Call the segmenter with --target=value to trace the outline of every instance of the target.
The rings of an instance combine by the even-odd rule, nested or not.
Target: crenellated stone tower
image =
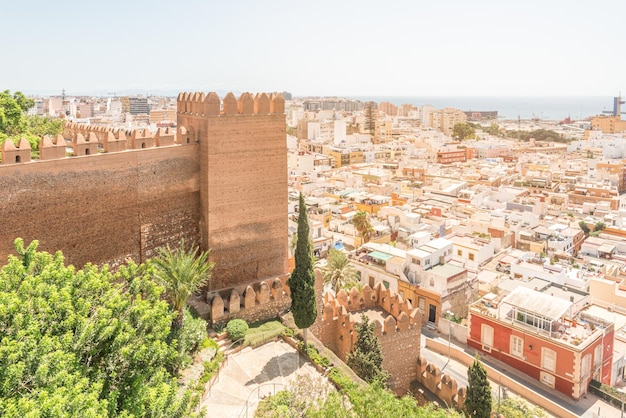
[[[275,95],[243,93],[238,99],[230,92],[222,99],[215,93],[201,93],[181,93],[178,97],[178,126],[187,129],[182,135],[188,141],[199,143],[200,173],[200,216],[199,223],[201,246],[212,250],[211,259],[216,262],[209,290],[239,287],[243,289],[247,283],[279,276],[287,272],[287,189],[286,127],[282,94]]]

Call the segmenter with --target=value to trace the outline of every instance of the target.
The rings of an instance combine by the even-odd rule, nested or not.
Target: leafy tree
[[[370,238],[374,231],[370,222],[368,216],[367,212],[363,211],[358,211],[353,217],[352,221],[359,235],[363,240],[363,242],[368,242]]]
[[[37,251],[36,240],[26,247],[20,238],[15,243],[17,257],[9,256],[8,262],[0,270],[0,417],[46,416],[65,417],[180,417],[191,414],[190,392],[181,396],[175,377],[168,370],[178,358],[177,350],[169,344],[173,314],[167,303],[161,299],[163,288],[157,285],[143,269],[131,263],[114,275],[106,267],[101,270],[89,264],[80,270],[64,265],[64,257],[59,251],[54,255]]]
[[[6,90],[0,93],[0,132],[8,136],[22,133],[25,127],[24,122],[24,114],[25,110],[20,106],[25,104],[21,98],[24,97],[19,91],[12,96],[8,90]]]
[[[311,242],[309,238],[309,226],[307,213],[304,196],[300,192],[299,205],[298,227],[297,234],[298,239],[295,252],[295,267],[288,281],[291,292],[292,304],[291,308],[296,326],[303,330],[304,342],[306,347],[307,341],[307,328],[313,324],[318,314],[317,309],[315,295],[315,277],[313,269],[312,248]]]
[[[465,403],[466,414],[471,417],[485,418],[489,418],[491,414],[492,402],[491,391],[491,387],[487,377],[487,373],[478,357],[475,357],[474,363],[468,368],[468,380],[467,393]]]
[[[542,409],[536,406],[532,405],[520,398],[508,397],[508,398],[500,401],[498,407],[499,413],[508,418],[545,418],[546,414]]]
[[[474,127],[467,123],[456,123],[453,128],[452,136],[461,140],[475,137],[475,131]]]
[[[358,276],[357,272],[352,265],[344,252],[331,248],[328,254],[327,260],[327,264],[321,268],[324,284],[331,286],[336,295],[342,288],[348,290],[358,282]]]
[[[282,391],[273,396],[268,397],[260,403],[255,417],[300,417],[305,416],[309,418],[370,418],[393,417],[432,418],[451,418],[462,417],[457,411],[440,408],[435,408],[431,402],[424,406],[420,406],[415,399],[410,396],[398,397],[378,382],[370,385],[353,385],[343,388],[345,393],[334,391],[325,391],[315,383],[302,382],[300,378],[289,391]]]
[[[594,232],[599,232],[606,228],[606,224],[604,222],[600,221],[598,221],[594,226]]]
[[[165,294],[177,314],[173,322],[174,328],[181,329],[184,321],[184,309],[190,296],[203,287],[209,282],[214,263],[208,261],[209,251],[199,252],[198,247],[192,246],[188,251],[185,247],[184,239],[182,240],[178,249],[172,249],[168,244],[165,248],[161,247],[157,251],[158,256],[150,261],[154,268],[154,275],[157,280],[166,290]]]
[[[375,323],[370,323],[368,318],[365,314],[361,314],[361,323],[354,325],[358,333],[354,348],[351,353],[348,353],[347,359],[347,363],[355,372],[360,377],[369,383],[376,381],[384,383],[389,379],[389,375],[382,367],[383,358],[381,345],[378,339],[374,334]]]
[[[583,232],[587,235],[590,233],[590,228],[587,226],[585,221],[583,220],[582,219],[579,223],[579,226]]]
[[[17,144],[22,137],[27,139],[30,145],[35,159],[38,155],[38,147],[42,136],[45,135],[55,136],[62,133],[64,120],[24,114],[27,110],[34,106],[34,100],[28,98],[20,92],[15,92],[13,95],[7,90],[0,92],[0,146],[5,140],[9,139]]]
[[[489,127],[484,127],[482,128],[484,132],[488,133],[488,134],[496,136],[500,134],[500,128],[498,124],[494,122],[492,122]]]

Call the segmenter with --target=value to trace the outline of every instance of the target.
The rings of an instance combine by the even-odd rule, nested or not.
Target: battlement
[[[416,381],[420,383],[447,405],[462,412],[467,393],[466,387],[459,387],[457,381],[449,375],[443,374],[439,368],[432,364],[429,364],[423,356],[419,356],[417,363],[417,376]]]
[[[349,293],[341,289],[336,297],[326,292],[321,323],[317,331],[317,337],[343,360],[347,361],[347,354],[353,350],[358,334],[356,326],[361,322],[360,314],[365,313],[374,325],[374,333],[379,339],[384,357],[383,366],[393,376],[390,385],[395,390],[408,390],[411,381],[416,378],[416,365],[420,342],[422,317],[420,311],[412,307],[411,303],[379,283],[373,289],[366,285],[361,291],[354,288]]]
[[[251,322],[275,316],[279,312],[286,310],[291,304],[290,291],[286,283],[288,275],[283,276],[248,284],[243,290],[234,288],[221,289],[213,292],[207,292],[205,298],[195,298],[191,303],[199,314],[212,325],[223,325],[232,319],[239,318]]]
[[[64,133],[53,138],[46,135],[39,141],[39,160],[49,160],[75,156],[94,155],[100,153],[120,152],[127,150],[169,146],[180,144],[191,144],[196,143],[195,135],[184,127],[179,127],[177,131],[169,128],[160,128],[155,132],[151,132],[147,129],[125,130],[67,122],[64,127]],[[38,161],[31,159],[31,148],[29,142],[23,137],[17,147],[11,140],[6,140],[0,150],[2,157],[1,165]]]
[[[213,92],[206,94],[202,92],[187,92],[185,93],[180,93],[177,99],[177,110],[180,115],[215,116],[250,115],[284,114],[285,105],[285,101],[282,93],[274,94],[258,93],[254,95],[248,92],[242,93],[238,100],[232,92],[227,93],[222,100],[217,93]]]

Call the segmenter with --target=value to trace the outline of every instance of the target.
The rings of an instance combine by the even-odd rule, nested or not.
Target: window
[[[458,256],[462,256],[462,250],[457,250],[457,254]]]
[[[383,284],[386,289],[389,289],[390,283],[387,281],[383,281]]]
[[[542,347],[541,367],[547,370],[555,372],[556,358],[556,352],[548,348]]]
[[[594,352],[594,367],[598,367],[602,362],[602,348],[603,348],[602,344],[599,344],[595,347]]]
[[[581,378],[584,378],[588,376],[590,372],[591,360],[591,354],[587,354],[582,358],[581,369]]]
[[[421,312],[423,315],[425,312],[425,298],[420,296],[418,296],[418,308]]]
[[[421,264],[419,259],[415,258],[413,258],[412,261],[414,264],[419,265]]]
[[[474,261],[475,257],[476,256],[472,253],[469,253],[468,257],[470,261]]]
[[[492,347],[493,346],[494,336],[494,332],[493,327],[492,327],[488,325],[482,324],[481,329],[481,341],[484,346]]]
[[[510,353],[515,356],[518,357],[522,358],[523,356],[523,348],[524,350],[523,344],[524,342],[522,338],[513,335],[512,337],[511,335],[510,349]]]
[[[425,265],[427,266],[430,265],[430,259],[426,259],[425,261]]]

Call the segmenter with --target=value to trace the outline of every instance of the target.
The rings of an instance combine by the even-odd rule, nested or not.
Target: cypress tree
[[[305,347],[307,343],[307,328],[313,324],[317,316],[317,309],[315,295],[315,277],[313,268],[312,247],[309,237],[309,225],[304,196],[300,192],[297,238],[297,242],[295,252],[295,267],[288,281],[291,292],[292,304],[291,308],[295,323],[297,327],[303,330]]]
[[[492,404],[491,387],[487,377],[487,373],[478,357],[475,357],[473,365],[468,368],[468,381],[467,394],[465,404],[466,414],[470,417],[485,418],[489,418],[491,414]]]
[[[384,384],[389,379],[389,375],[382,367],[383,358],[381,345],[378,339],[374,334],[374,323],[369,323],[369,319],[365,314],[361,314],[361,324],[356,324],[355,327],[357,331],[357,338],[353,351],[347,355],[347,363],[355,372],[360,377],[369,383],[378,381]]]

